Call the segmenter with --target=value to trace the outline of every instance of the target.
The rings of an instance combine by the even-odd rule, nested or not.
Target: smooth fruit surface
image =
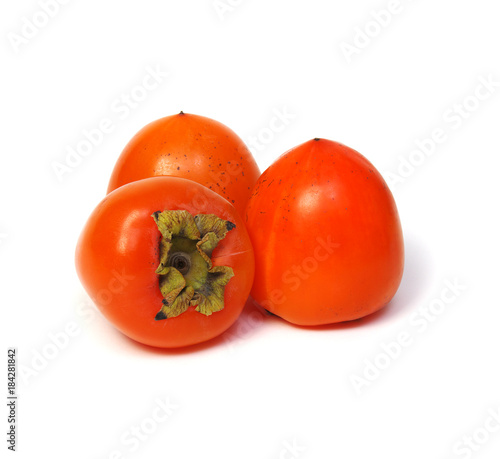
[[[231,129],[219,122],[205,117],[182,113],[162,118],[147,125],[132,138],[121,154],[113,170],[108,187],[108,193],[127,183],[154,176],[174,176],[190,179],[205,186],[226,199],[243,215],[248,200],[252,189],[261,173],[251,153],[243,142]]]
[[[254,255],[244,223],[235,208],[217,194],[190,180],[173,177],[154,177],[125,185],[107,195],[90,216],[80,236],[76,250],[76,269],[84,288],[100,310],[118,329],[131,338],[145,344],[160,347],[177,347],[200,343],[221,334],[237,319],[248,297],[254,275]]]
[[[339,143],[323,139],[314,139],[298,146],[285,153],[262,174],[255,187],[246,211],[246,223],[256,255],[255,279],[251,294],[263,307],[292,323],[302,325],[320,325],[357,319],[374,312],[386,305],[396,293],[402,277],[404,260],[403,236],[397,209],[392,195],[382,177],[371,163],[356,151]]]

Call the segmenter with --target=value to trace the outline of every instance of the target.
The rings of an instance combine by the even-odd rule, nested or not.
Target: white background
[[[500,437],[493,415],[500,416],[499,242],[498,199],[500,92],[498,0],[402,0],[391,17],[377,15],[384,26],[373,24],[376,13],[394,6],[389,0],[355,1],[221,0],[219,13],[211,0],[187,1],[144,0],[139,2],[75,0],[52,10],[50,19],[37,1],[4,2],[0,16],[1,44],[0,257],[3,369],[8,345],[19,348],[18,457],[131,458],[292,458],[498,458]],[[315,136],[337,140],[360,151],[383,173],[395,195],[404,229],[406,248],[405,274],[399,292],[386,310],[356,323],[309,330],[293,327],[250,306],[233,329],[208,345],[176,352],[155,350],[136,344],[119,333],[93,308],[76,275],[73,260],[76,241],[85,220],[104,195],[112,168],[125,143],[147,122],[183,110],[217,119],[232,128],[248,143],[260,138],[255,155],[262,170],[284,151]],[[114,129],[59,178],[53,165],[66,163],[67,148],[74,148],[106,118]],[[446,139],[425,155],[414,151],[437,128]],[[154,90],[138,89],[150,67],[166,74]],[[383,348],[404,332],[410,336],[410,344],[389,358]],[[280,132],[269,131],[276,110],[290,115]],[[121,94],[143,97],[126,112]],[[448,304],[439,303],[447,283],[459,283],[455,293],[445,292]],[[167,400],[173,407],[164,415],[157,400]],[[371,378],[357,390],[354,378]],[[480,79],[496,82],[488,89]],[[2,433],[8,428],[2,415]]]

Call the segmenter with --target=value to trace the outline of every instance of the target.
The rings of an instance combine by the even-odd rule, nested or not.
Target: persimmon
[[[251,294],[256,301],[271,312],[297,325],[320,325],[357,319],[377,311],[389,302],[396,292],[402,278],[404,259],[403,234],[395,202],[383,178],[372,164],[358,152],[339,143],[323,139],[314,139],[289,150],[276,160],[260,177],[254,189],[246,211],[246,223],[256,256],[255,279]]]
[[[207,187],[229,201],[243,215],[248,200],[252,189],[260,175],[259,169],[251,153],[242,140],[230,129],[221,123],[206,117],[180,112],[179,114],[162,118],[152,122],[139,131],[126,146],[118,159],[111,176],[108,187],[108,193],[127,183],[154,176],[174,176],[190,179]]]
[[[82,284],[99,309],[112,324],[130,338],[148,345],[167,348],[185,346],[206,341],[224,332],[239,316],[249,295],[254,273],[254,257],[252,248],[243,220],[233,206],[214,192],[193,181],[176,177],[152,177],[127,184],[108,194],[91,214],[82,232],[76,248],[76,268]]]

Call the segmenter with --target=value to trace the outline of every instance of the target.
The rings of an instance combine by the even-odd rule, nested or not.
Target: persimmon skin
[[[113,325],[130,338],[147,345],[165,348],[182,347],[206,341],[219,335],[235,322],[244,307],[252,285],[254,270],[254,256],[251,244],[243,221],[233,206],[214,192],[190,180],[174,177],[153,177],[125,185],[107,195],[95,209],[87,221],[77,244],[75,261],[78,275],[85,289],[98,308]],[[214,214],[236,225],[215,248],[212,255],[213,266],[230,266],[235,273],[224,289],[224,309],[207,316],[196,312],[194,305],[177,317],[155,321],[155,316],[162,305],[163,298],[159,286],[159,277],[155,271],[159,262],[159,244],[161,235],[151,214],[159,210],[186,210],[192,214]]]
[[[154,176],[175,176],[189,179],[205,186],[226,199],[243,215],[252,189],[260,175],[260,171],[252,155],[242,140],[230,129],[221,123],[206,117],[181,112],[181,113],[159,119],[145,126],[127,144],[116,163],[108,185],[108,193],[127,183]]]
[[[255,279],[251,294],[256,301],[271,312],[294,324],[312,326],[354,320],[375,312],[388,303],[395,294],[401,281],[404,263],[404,247],[402,230],[395,202],[383,178],[369,161],[356,151],[339,143],[323,139],[314,139],[298,146],[285,153],[262,174],[255,187],[246,211],[246,223],[256,255]]]

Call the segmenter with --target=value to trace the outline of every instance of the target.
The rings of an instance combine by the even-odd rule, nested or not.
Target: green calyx
[[[160,290],[163,296],[162,307],[156,315],[154,320],[161,320],[175,317],[183,313],[191,306],[197,306],[195,310],[207,316],[224,308],[224,294],[225,286],[234,275],[232,268],[223,266],[213,266],[211,259],[212,253],[218,244],[235,225],[212,214],[199,214],[193,217],[189,212],[180,210],[172,211],[166,210],[156,212],[152,215],[162,236],[160,243],[160,262],[156,272],[159,276],[159,282]]]

